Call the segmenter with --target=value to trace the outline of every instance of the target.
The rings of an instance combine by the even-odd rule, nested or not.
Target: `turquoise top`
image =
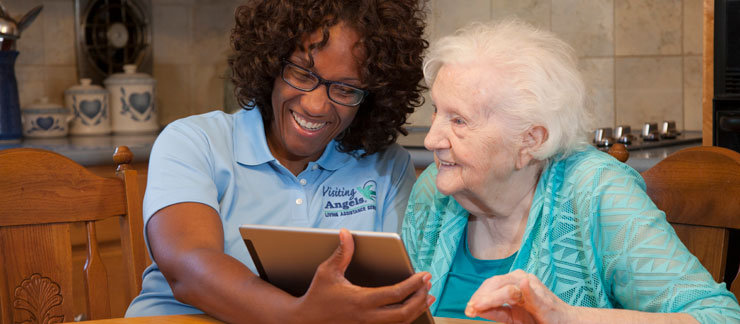
[[[554,159],[544,168],[537,185],[520,248],[511,269],[521,269],[536,276],[556,295],[570,305],[605,308],[618,308],[652,312],[687,312],[702,323],[740,322],[740,306],[724,284],[714,282],[710,274],[681,242],[662,211],[657,208],[645,191],[645,183],[638,171],[604,153],[590,147],[563,159]],[[443,195],[435,188],[436,166],[430,165],[420,176],[413,188],[403,223],[402,236],[412,263],[417,271],[429,271],[432,275],[431,294],[439,298],[450,271],[454,254],[464,230],[468,213],[452,197]],[[439,304],[435,303],[430,307],[434,312]]]
[[[467,238],[467,226],[461,238],[461,244],[459,244],[450,270],[434,316],[469,319],[464,313],[467,304],[472,295],[485,280],[491,277],[508,273],[515,258],[517,253],[503,259],[489,260],[478,259],[473,256],[470,251]],[[485,320],[481,318],[476,318],[479,320]]]

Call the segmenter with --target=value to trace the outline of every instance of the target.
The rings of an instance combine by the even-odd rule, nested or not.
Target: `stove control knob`
[[[642,137],[644,141],[658,141],[660,138],[657,126],[657,123],[652,123],[648,122],[643,125],[642,133],[641,131],[641,137]]]
[[[605,147],[609,146],[613,143],[612,132],[612,128],[608,127],[604,128],[599,128],[595,130],[594,135],[594,141],[593,139],[594,144],[598,146],[599,147]]]
[[[627,125],[619,125],[615,130],[615,134],[616,142],[618,143],[630,145],[634,139],[634,135],[631,134],[631,127]]]
[[[679,133],[676,129],[676,125],[675,121],[663,121],[661,124],[660,133],[660,137],[663,139],[675,139]]]

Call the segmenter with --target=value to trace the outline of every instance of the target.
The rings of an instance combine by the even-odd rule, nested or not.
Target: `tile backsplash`
[[[647,121],[675,120],[679,129],[700,130],[702,125],[701,116],[702,0],[480,0],[466,1],[431,0],[428,36],[432,40],[448,34],[472,21],[479,21],[515,16],[544,29],[552,31],[574,47],[579,58],[581,71],[589,89],[589,101],[595,116],[597,127],[612,127],[623,124],[639,129]],[[428,125],[432,110],[428,102],[409,119],[413,125]]]
[[[645,121],[675,120],[679,129],[701,130],[702,0],[429,0],[428,33],[430,41],[448,34],[472,21],[486,21],[515,15],[541,28],[553,31],[576,49],[583,74],[590,91],[589,98],[600,127],[624,124],[639,128]],[[151,0],[153,21],[153,77],[158,80],[156,101],[159,111],[159,121],[163,125],[182,117],[222,108],[224,104],[225,75],[228,69],[226,60],[230,52],[229,34],[234,22],[233,13],[242,0]],[[45,5],[43,11],[18,42],[19,57],[16,66],[21,106],[25,106],[44,95],[53,101],[62,102],[64,90],[77,83],[74,25],[74,0],[3,0],[3,4],[16,17],[39,4]],[[429,125],[432,108],[427,95],[427,103],[408,119],[412,125],[420,126]]]

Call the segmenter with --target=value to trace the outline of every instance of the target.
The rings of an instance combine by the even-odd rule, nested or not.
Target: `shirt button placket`
[[[306,192],[307,190],[308,181],[305,177],[310,175],[304,173],[304,174],[299,175],[298,183],[301,190],[298,191],[298,194],[295,200],[295,209],[294,220],[303,226],[309,226],[312,222],[313,216],[310,215],[310,211],[311,207],[308,203],[306,197],[312,194]],[[316,164],[312,164],[309,169],[312,171],[318,170],[319,166]]]

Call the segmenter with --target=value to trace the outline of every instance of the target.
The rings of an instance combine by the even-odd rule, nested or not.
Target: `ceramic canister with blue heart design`
[[[23,129],[23,136],[28,138],[51,137],[61,137],[68,135],[68,123],[72,117],[68,110],[60,104],[49,102],[47,97],[43,97],[38,101],[21,109],[21,117]]]
[[[136,73],[136,65],[124,65],[124,73],[116,73],[107,78],[104,83],[109,93],[111,111],[112,131],[115,133],[149,133],[159,131],[159,125],[157,121],[157,113],[155,103],[155,88],[156,80],[144,73]]]
[[[74,86],[64,91],[65,99],[65,105],[72,113],[74,117],[70,123],[70,134],[77,135],[96,135],[109,134],[111,130],[110,112],[109,107],[108,91],[100,86],[91,84],[91,79],[82,78],[79,85]]]

